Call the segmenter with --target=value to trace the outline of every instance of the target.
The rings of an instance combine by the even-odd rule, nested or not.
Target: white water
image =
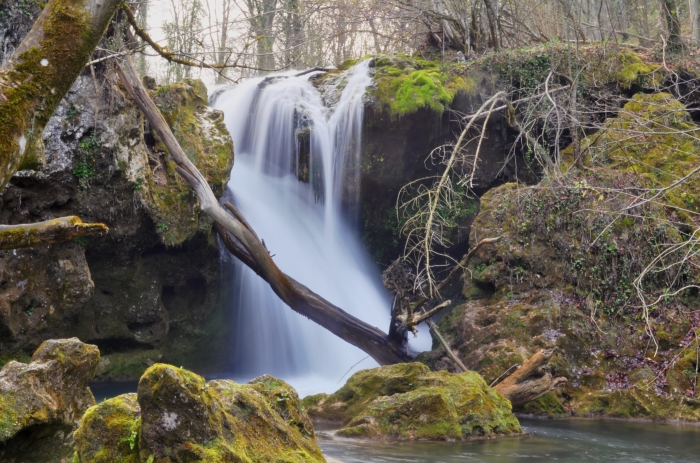
[[[225,112],[225,121],[234,141],[235,163],[228,187],[233,193],[236,204],[264,242],[281,269],[339,307],[386,332],[389,326],[390,296],[381,284],[378,271],[363,248],[353,227],[341,211],[344,182],[350,182],[351,191],[358,192],[360,144],[364,93],[371,80],[366,61],[348,71],[345,87],[334,109],[326,109],[319,93],[308,81],[309,75],[294,78],[291,72],[285,77],[266,81],[262,78],[248,80],[221,94],[213,105]],[[234,341],[235,377],[244,379],[267,373],[284,379],[297,388],[301,394],[335,391],[339,386],[338,381],[348,369],[368,355],[296,313],[281,302],[265,282],[244,266],[237,264],[233,286],[236,313]],[[310,175],[313,185],[298,181],[296,173],[298,165],[295,131],[299,126],[311,126],[311,160]],[[430,337],[424,332],[419,346],[412,343],[412,348],[430,349]],[[377,366],[370,357],[352,370]]]

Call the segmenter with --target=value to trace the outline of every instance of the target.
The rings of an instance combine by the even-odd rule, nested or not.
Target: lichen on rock
[[[345,426],[337,434],[344,437],[443,440],[455,440],[513,434],[521,432],[520,425],[511,411],[510,402],[488,386],[480,375],[474,372],[455,374],[444,371],[432,372],[422,363],[408,363],[360,371],[352,376],[342,388],[332,395],[318,395],[305,398],[304,403],[313,418],[341,423]]]

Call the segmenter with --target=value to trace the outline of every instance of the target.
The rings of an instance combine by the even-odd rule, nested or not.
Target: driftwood
[[[84,237],[104,234],[108,232],[108,227],[100,223],[84,223],[77,216],[69,216],[36,223],[17,225],[0,225],[0,249],[10,249],[30,247],[56,243]]]
[[[295,311],[324,327],[342,339],[363,350],[382,365],[405,362],[411,359],[404,346],[391,340],[384,332],[356,318],[322,298],[281,271],[276,265],[262,243],[251,228],[226,211],[218,202],[206,180],[186,156],[157,107],[144,87],[130,60],[125,58],[122,66],[117,66],[117,71],[126,89],[165,145],[172,158],[177,165],[176,170],[190,185],[195,191],[199,199],[202,211],[212,218],[228,249],[266,281],[281,300]]]
[[[494,389],[510,400],[513,406],[516,407],[536,399],[553,390],[559,386],[567,382],[567,379],[562,377],[553,378],[551,373],[543,370],[544,365],[546,365],[554,354],[554,349],[548,350],[541,350],[533,355],[518,369],[501,382],[494,386]]]

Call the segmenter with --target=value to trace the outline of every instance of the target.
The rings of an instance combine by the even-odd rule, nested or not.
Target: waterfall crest
[[[320,93],[309,81],[309,75],[297,77],[290,73],[248,80],[220,94],[213,105],[225,112],[225,121],[234,141],[236,161],[228,187],[234,195],[237,206],[265,243],[280,269],[347,312],[385,331],[389,325],[390,296],[381,285],[378,272],[359,240],[354,225],[359,184],[361,132],[365,90],[371,82],[367,60],[353,67],[338,81],[345,86],[333,108],[326,107]],[[234,376],[243,379],[267,373],[287,380],[303,393],[337,390],[340,377],[366,354],[285,306],[262,279],[238,262],[232,280],[234,299]],[[371,358],[363,361],[358,368],[377,366]],[[308,178],[308,183],[299,181],[299,177]]]

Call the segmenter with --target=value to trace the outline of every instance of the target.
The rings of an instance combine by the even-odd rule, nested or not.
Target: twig
[[[435,336],[441,344],[445,349],[447,354],[454,363],[464,372],[469,371],[465,365],[461,361],[452,350],[441,335],[436,324],[429,319],[427,321],[430,330]]]
[[[338,381],[336,384],[340,383],[345,376],[357,365],[365,360],[371,356],[368,355],[350,367]]]

